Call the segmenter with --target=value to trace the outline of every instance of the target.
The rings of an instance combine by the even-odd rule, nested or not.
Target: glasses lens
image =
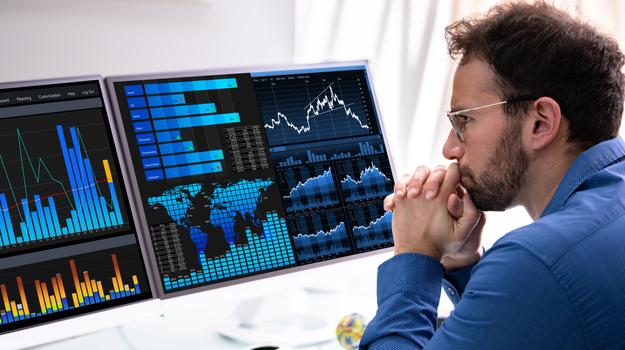
[[[456,135],[461,142],[463,142],[463,135],[459,125],[456,122],[455,116],[452,115],[448,113],[447,116],[450,121],[451,124],[453,129],[454,129]]]

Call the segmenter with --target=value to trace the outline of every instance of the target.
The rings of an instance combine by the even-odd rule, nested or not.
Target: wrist
[[[412,245],[408,246],[404,245],[396,245],[394,251],[395,255],[398,255],[406,253],[414,253],[423,255],[431,257],[436,260],[442,262],[443,256],[438,248],[434,247],[429,247],[425,245]]]

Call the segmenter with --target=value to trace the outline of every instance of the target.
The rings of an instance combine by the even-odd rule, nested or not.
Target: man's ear
[[[540,97],[533,102],[534,110],[529,115],[528,122],[532,125],[527,127],[532,129],[528,136],[529,145],[531,149],[536,151],[544,148],[551,144],[558,136],[563,119],[559,105],[555,100],[549,97]]]

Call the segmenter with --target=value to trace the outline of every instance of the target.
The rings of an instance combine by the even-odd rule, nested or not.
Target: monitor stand
[[[323,299],[331,298],[331,295],[319,295],[310,293],[303,289],[290,289],[284,292],[271,294],[267,296],[247,299],[239,302],[230,318],[221,323],[217,328],[217,332],[226,337],[248,344],[274,344],[278,346],[305,346],[329,341],[335,338],[335,328],[338,321],[330,317],[317,314],[313,311],[323,309],[320,303],[324,303]]]

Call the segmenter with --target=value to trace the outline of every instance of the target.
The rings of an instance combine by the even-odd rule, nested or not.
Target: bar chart
[[[136,265],[134,247],[127,246],[84,255],[40,262],[24,267],[19,267],[2,271],[0,287],[0,330],[22,321],[36,322],[40,319],[62,317],[66,313],[81,309],[95,309],[103,307],[107,303],[121,303],[128,299],[141,299],[149,290],[142,265]]]
[[[126,219],[122,214],[122,206],[109,159],[101,159],[94,164],[89,155],[79,128],[56,125],[55,129],[58,142],[58,152],[62,158],[57,160],[45,160],[41,157],[37,158],[28,153],[29,145],[19,128],[16,132],[21,149],[19,160],[21,164],[33,165],[31,168],[39,181],[35,188],[45,188],[47,192],[35,193],[26,186],[21,186],[10,176],[5,179],[9,191],[0,192],[0,250],[12,247],[44,242],[59,238],[70,238],[78,234],[94,234],[117,228],[126,223]],[[0,165],[6,174],[17,172],[0,155]],[[102,178],[97,177],[96,173],[103,174]],[[50,180],[44,180],[47,176]]]
[[[169,81],[138,84],[134,83],[123,86],[125,103],[137,144],[140,159],[146,181],[157,181],[218,173],[223,172],[224,151],[220,148],[208,147],[198,140],[190,129],[199,128],[205,129],[225,125],[241,123],[241,114],[235,111],[227,112],[220,108],[218,93],[238,90],[239,86],[236,78]]]

